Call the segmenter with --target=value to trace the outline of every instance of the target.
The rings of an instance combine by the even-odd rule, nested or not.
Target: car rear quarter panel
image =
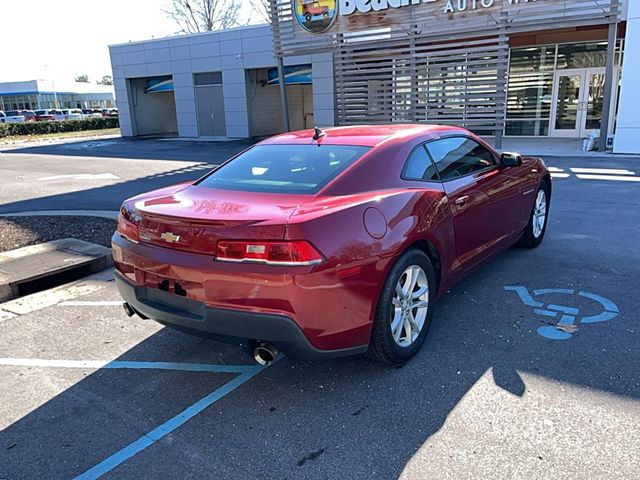
[[[298,286],[306,290],[318,290],[321,295],[310,295],[308,300],[314,303],[305,306],[305,325],[323,331],[325,335],[334,337],[330,344],[341,343],[340,336],[344,333],[359,339],[360,344],[368,343],[374,314],[382,287],[390,269],[400,255],[413,243],[423,240],[431,242],[438,251],[443,268],[448,272],[455,261],[450,207],[443,191],[433,188],[405,188],[397,190],[373,192],[349,197],[333,197],[305,206],[293,215],[287,227],[287,239],[308,239],[327,259],[326,266],[333,272],[329,278],[315,275],[302,275],[293,279]],[[365,210],[375,208],[385,217],[387,229],[382,238],[374,238],[367,231],[364,220]]]

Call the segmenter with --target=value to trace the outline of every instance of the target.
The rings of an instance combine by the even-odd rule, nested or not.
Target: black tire
[[[413,357],[421,348],[429,331],[435,305],[436,292],[435,273],[429,257],[422,251],[415,249],[411,249],[402,254],[393,266],[386,279],[376,308],[369,348],[365,355],[371,359],[391,364],[403,364]],[[423,326],[417,338],[408,346],[401,346],[394,340],[391,330],[391,309],[394,308],[392,302],[395,292],[396,285],[406,269],[413,265],[417,265],[425,272],[429,289],[427,313]]]
[[[550,186],[547,180],[543,180],[536,192],[534,198],[534,203],[529,217],[529,221],[518,244],[519,245],[526,248],[536,248],[542,241],[546,232],[547,227],[550,202]],[[534,233],[533,223],[536,206],[536,200],[540,191],[543,191],[545,195],[546,207],[545,218],[543,227],[541,232],[537,237]]]
[[[306,21],[306,22],[310,22],[312,19],[312,15],[310,14],[306,14],[304,17]]]

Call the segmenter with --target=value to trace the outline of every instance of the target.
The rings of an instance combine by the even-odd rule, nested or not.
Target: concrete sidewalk
[[[607,158],[630,158],[635,155],[615,154],[609,150],[605,152],[591,151],[585,153],[582,149],[582,139],[555,138],[543,137],[504,137],[502,147],[499,151],[512,151],[527,155],[549,157],[564,157]],[[483,137],[490,145],[494,145],[494,137]]]

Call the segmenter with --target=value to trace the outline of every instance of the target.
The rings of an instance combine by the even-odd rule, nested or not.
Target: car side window
[[[425,145],[435,164],[438,172],[442,181],[450,180],[464,176],[483,170],[496,164],[496,161],[493,155],[489,150],[470,138],[464,137],[450,137],[437,140],[429,143]]]
[[[439,180],[437,172],[435,167],[424,147],[424,145],[421,145],[413,150],[409,156],[405,165],[403,173],[403,178],[411,180]]]

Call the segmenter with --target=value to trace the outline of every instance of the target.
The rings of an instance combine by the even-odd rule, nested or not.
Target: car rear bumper
[[[116,285],[123,299],[140,315],[176,329],[230,343],[242,343],[253,340],[273,343],[289,358],[310,360],[331,358],[358,354],[367,351],[367,345],[335,350],[320,350],[312,346],[296,323],[285,315],[260,313],[209,307],[201,302],[144,286],[133,285],[116,273]]]

